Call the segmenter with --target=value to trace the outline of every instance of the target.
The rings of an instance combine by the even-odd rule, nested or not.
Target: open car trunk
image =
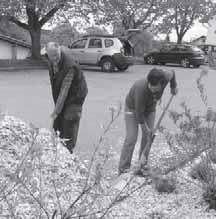
[[[124,51],[124,55],[127,56],[133,56],[134,55],[134,51],[133,44],[131,43],[132,42],[124,38],[119,38],[123,45]]]
[[[119,38],[123,46],[123,50],[124,54],[120,53],[117,53],[113,55],[113,59],[115,63],[115,64],[119,70],[126,70],[129,66],[134,64],[133,55],[134,57],[134,49],[132,43],[128,40],[124,38]]]

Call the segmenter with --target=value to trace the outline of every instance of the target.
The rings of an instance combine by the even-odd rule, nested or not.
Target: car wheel
[[[189,59],[185,58],[181,60],[181,65],[186,68],[190,67],[190,63]]]
[[[124,65],[120,67],[121,66],[117,67],[119,71],[124,71],[128,69],[129,65],[125,64],[127,65]]]
[[[103,58],[101,62],[101,68],[103,72],[113,72],[115,67],[114,62],[113,62],[112,58],[108,57],[104,58]]]
[[[193,66],[195,67],[193,68],[199,68],[201,66],[198,64]]]
[[[154,57],[152,56],[148,56],[146,59],[147,64],[151,64],[151,65],[156,63]]]
[[[165,62],[161,62],[161,65],[165,65],[166,63]]]

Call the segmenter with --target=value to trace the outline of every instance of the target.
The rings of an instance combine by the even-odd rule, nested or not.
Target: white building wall
[[[0,59],[12,59],[12,45],[8,42],[1,40],[0,41]]]
[[[28,57],[29,55],[30,57],[30,49],[28,48],[23,47],[19,46],[17,46],[17,59],[24,59]]]
[[[207,45],[215,45],[216,47],[216,15],[214,16],[209,20],[208,27],[206,42]]]
[[[28,48],[17,45],[15,49],[15,45],[13,44],[0,39],[0,59],[6,60],[15,58],[19,60],[24,59],[26,59],[29,55],[30,57],[30,48]],[[14,55],[13,53],[14,51]]]

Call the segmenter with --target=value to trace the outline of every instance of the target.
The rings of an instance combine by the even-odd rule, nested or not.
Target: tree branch
[[[189,24],[184,26],[186,27],[185,28],[182,32],[183,35],[185,35],[188,30],[189,30],[193,23],[195,15],[195,11],[194,13],[192,13]]]
[[[59,9],[63,8],[65,4],[64,3],[60,3],[62,4],[57,5],[53,8],[42,18],[41,19],[39,22],[40,27],[42,27],[45,23],[49,21]]]
[[[152,12],[152,9],[154,5],[153,1],[151,1],[151,3],[144,17],[142,18],[144,19],[139,19],[135,24],[135,28],[139,28],[137,27],[144,23],[145,19],[146,21],[147,19]],[[152,20],[152,22],[149,23],[152,23],[153,21],[153,19],[155,19],[155,15]]]
[[[17,25],[26,30],[30,29],[29,28],[27,24],[20,21],[15,17],[13,16],[6,16],[7,19],[13,23]]]
[[[178,36],[179,36],[179,32],[178,21],[178,6],[176,6],[175,9],[175,27],[177,35]]]
[[[187,17],[189,13],[189,6],[186,6],[185,10],[184,11],[184,15],[182,16],[182,20],[180,26],[180,35],[182,35],[183,36],[187,31],[190,27],[190,24],[187,24]]]
[[[32,28],[34,27],[35,29],[38,25],[38,14],[36,12],[36,8],[35,3],[29,2],[26,5],[26,12],[28,19],[28,23],[31,29]]]

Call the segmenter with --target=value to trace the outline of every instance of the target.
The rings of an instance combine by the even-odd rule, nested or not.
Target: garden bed
[[[140,177],[135,177],[127,189],[121,192],[113,188],[112,183],[116,177],[119,154],[114,152],[108,157],[106,169],[100,166],[100,159],[95,158],[95,162],[92,166],[93,171],[90,176],[88,182],[89,190],[85,190],[85,194],[76,201],[82,192],[89,174],[89,165],[85,165],[76,155],[71,155],[58,139],[53,140],[52,133],[44,129],[38,129],[32,125],[27,124],[16,118],[2,115],[2,119],[0,125],[0,150],[1,154],[0,167],[0,188],[0,219],[13,218],[19,219],[40,218],[67,218],[62,216],[66,213],[72,215],[68,218],[79,218],[81,214],[84,216],[80,218],[100,218],[157,219],[169,219],[199,219],[216,218],[216,210],[209,210],[208,205],[202,198],[202,184],[197,180],[192,180],[189,175],[188,166],[172,174],[176,179],[176,190],[171,193],[160,193],[155,189],[154,184]],[[154,142],[150,158],[150,167],[155,168],[162,168],[163,158],[169,156],[171,152],[163,137],[164,136],[158,135]],[[133,165],[139,152],[135,151]],[[145,184],[140,189],[136,190],[141,184]],[[122,145],[121,139],[119,144]],[[102,216],[106,211],[106,215]]]

